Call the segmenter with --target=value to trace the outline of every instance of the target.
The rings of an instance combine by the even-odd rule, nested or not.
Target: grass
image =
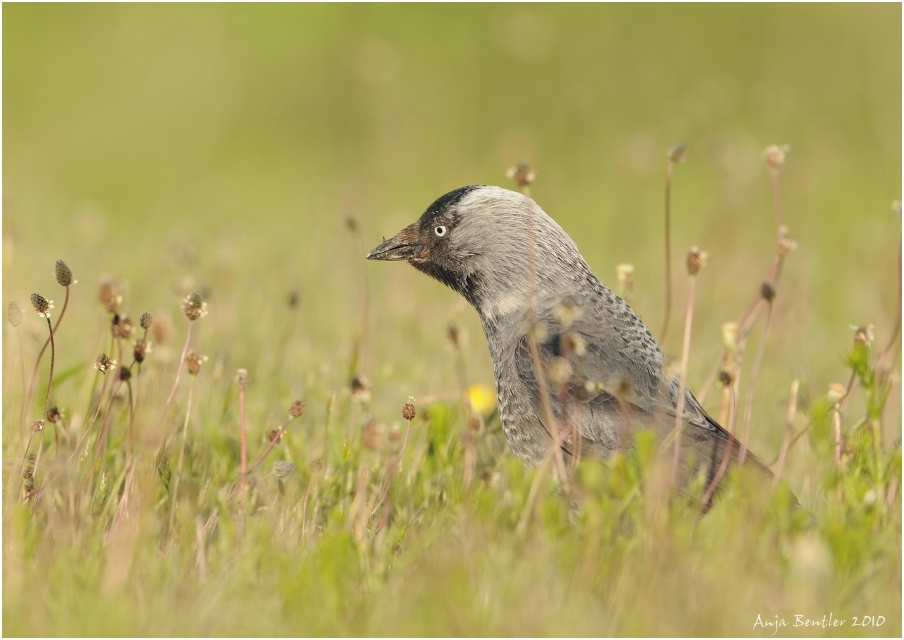
[[[889,396],[900,393],[889,376],[897,347],[877,351],[871,329],[861,329],[847,359],[852,382],[810,401],[802,417],[791,411],[785,450],[796,463],[788,479],[811,514],[795,509],[783,483],[770,490],[738,471],[729,472],[720,502],[702,519],[695,502],[662,488],[663,463],[649,434],[639,434],[636,448],[607,462],[582,460],[566,495],[544,472],[525,468],[508,453],[496,416],[469,419],[471,409],[453,392],[390,412],[373,407],[377,386],[356,375],[344,386],[314,377],[301,394],[310,409],[289,402],[265,380],[284,377],[296,358],[259,360],[260,374],[229,370],[226,357],[207,364],[192,341],[224,313],[193,292],[173,314],[172,326],[146,315],[137,328],[121,313],[124,295],[107,283],[99,295],[105,302],[87,321],[71,316],[57,326],[57,342],[69,331],[68,349],[85,351],[99,344],[120,359],[117,365],[105,354],[56,373],[56,403],[65,407],[61,417],[30,429],[18,420],[26,388],[15,350],[5,361],[5,459],[26,450],[18,473],[6,465],[4,476],[4,626],[13,635],[697,635],[766,634],[761,620],[820,620],[829,613],[849,626],[820,633],[900,635],[901,445],[888,443],[885,414]],[[130,340],[151,336],[160,343],[138,363]],[[295,320],[291,296],[270,320],[277,329]],[[864,616],[884,616],[882,627],[851,627]],[[808,635],[812,630],[790,627],[782,633]],[[47,300],[35,298],[35,310],[47,310]],[[760,359],[761,347],[751,373],[750,392]],[[34,419],[47,411],[25,406]],[[737,393],[737,373],[725,378]],[[469,465],[477,479],[465,483]],[[55,372],[45,367],[49,387]]]
[[[901,635],[901,450],[899,220],[886,206],[900,192],[900,46],[900,7],[633,8],[623,7],[264,7],[4,7],[4,299],[25,309],[21,324],[3,323],[3,622],[5,635],[739,635],[772,636],[765,622],[788,621],[776,635]],[[606,462],[582,460],[564,494],[551,473],[526,468],[511,455],[491,406],[468,407],[469,387],[491,387],[492,371],[479,323],[463,301],[404,265],[365,264],[362,253],[411,220],[446,187],[503,180],[504,168],[524,157],[537,163],[531,195],[570,232],[602,280],[611,284],[620,262],[629,301],[655,331],[665,316],[662,212],[666,148],[686,139],[687,157],[668,182],[671,252],[679,257],[694,243],[710,254],[692,285],[675,263],[670,275],[672,318],[662,346],[710,410],[783,478],[774,488],[729,469],[716,504],[702,519],[695,505],[663,487],[672,462],[643,434],[633,450]],[[32,292],[55,300],[52,384],[47,323],[28,304]],[[793,147],[778,175],[760,154],[768,144],[788,139]],[[149,311],[151,349],[122,382]],[[783,222],[801,247],[778,260],[776,227]],[[196,290],[209,313],[190,321],[182,301]],[[55,259],[63,258],[79,283],[62,286]],[[791,626],[831,614],[843,627]],[[47,404],[63,416],[33,431]],[[103,374],[94,367],[101,353],[118,362]],[[685,337],[680,316],[687,307],[694,335]],[[792,509],[789,488],[812,516]]]

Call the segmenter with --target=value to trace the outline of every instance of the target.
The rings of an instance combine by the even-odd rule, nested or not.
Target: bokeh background
[[[799,247],[787,257],[757,390],[750,447],[769,463],[779,451],[791,378],[801,377],[801,408],[850,376],[843,362],[852,345],[851,325],[874,325],[879,346],[888,340],[897,315],[900,217],[890,206],[901,197],[901,8],[900,4],[589,5],[4,4],[3,11],[3,302],[26,306],[25,350],[35,352],[46,331],[26,303],[34,290],[62,303],[52,264],[64,258],[79,279],[57,341],[58,371],[90,370],[108,317],[96,299],[103,278],[118,278],[125,288],[125,311],[134,318],[147,309],[185,329],[178,302],[195,287],[204,291],[211,313],[196,326],[195,349],[210,356],[215,374],[197,403],[208,441],[236,368],[249,370],[249,414],[274,420],[297,396],[305,400],[310,424],[321,424],[330,397],[348,398],[348,378],[355,370],[371,378],[373,415],[399,426],[398,407],[410,394],[421,402],[458,396],[456,357],[445,335],[450,322],[459,326],[469,381],[492,386],[492,367],[477,317],[458,296],[403,264],[367,263],[365,252],[420,215],[437,196],[467,183],[512,186],[505,170],[523,159],[537,172],[531,195],[569,232],[601,279],[614,286],[617,263],[636,265],[633,306],[658,334],[664,306],[663,198],[667,148],[685,141],[688,160],[675,168],[673,190],[674,312],[663,350],[678,359],[687,286],[682,261],[692,244],[709,252],[709,266],[699,275],[688,386],[699,389],[718,354],[722,322],[739,319],[772,263],[776,230],[770,174],[760,154],[770,144],[791,145],[780,179],[785,222]],[[785,477],[806,506],[815,500],[803,439],[792,454]],[[23,634],[76,629],[84,608],[80,603],[45,630],[37,608]],[[4,322],[4,410],[8,416],[17,344]],[[117,633],[130,628],[131,610],[98,600],[86,618],[120,620]],[[895,383],[885,415],[886,443],[901,436],[900,384]],[[448,635],[455,626],[429,627],[439,600],[424,591],[423,625],[406,632]],[[179,345],[155,344],[154,366],[171,367]],[[528,602],[525,626],[495,626],[501,635],[534,635]],[[702,633],[750,633],[722,622],[686,628]],[[175,577],[172,591],[190,621],[196,614]],[[287,331],[288,297],[300,295],[294,334]],[[395,626],[322,628],[354,636]],[[55,392],[74,398],[76,377],[70,375]],[[22,449],[3,449],[8,470]],[[251,618],[229,605],[221,618]],[[691,618],[676,599],[674,616]],[[855,398],[851,416],[864,408]]]

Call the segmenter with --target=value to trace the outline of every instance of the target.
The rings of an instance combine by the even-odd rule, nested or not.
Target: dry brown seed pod
[[[201,294],[199,291],[195,290],[184,299],[183,304],[183,310],[186,316],[191,322],[207,315],[207,307],[206,302],[204,302]]]
[[[708,255],[706,251],[701,251],[698,247],[694,246],[689,250],[687,257],[687,264],[688,274],[695,277],[703,267],[706,266],[706,262]]]
[[[790,146],[786,145],[771,145],[763,151],[763,156],[768,166],[775,169],[783,165],[787,154],[790,150]]]
[[[362,441],[365,447],[372,450],[376,450],[380,448],[381,442],[381,436],[380,431],[376,422],[371,421],[365,425],[362,431]]]
[[[150,341],[142,340],[138,340],[133,343],[133,355],[136,362],[141,363],[144,361],[147,356],[152,350],[152,344]]]
[[[194,351],[190,351],[186,358],[186,364],[188,372],[193,376],[197,375],[200,371],[202,364],[207,361],[208,357],[195,353]]]
[[[514,180],[521,187],[528,186],[534,182],[536,176],[527,163],[522,161],[515,166],[508,169],[506,173],[507,177]]]
[[[40,317],[50,318],[50,310],[54,308],[53,300],[48,300],[36,292],[31,295],[31,300],[33,307]]]
[[[14,328],[20,325],[24,319],[24,310],[15,301],[11,301],[8,306],[8,321]]]
[[[116,360],[111,359],[105,354],[99,354],[93,367],[103,374],[112,369],[116,367]]]
[[[63,415],[60,409],[55,405],[49,408],[46,415],[46,419],[52,423],[56,424],[62,421]]]
[[[274,473],[279,480],[283,479],[290,475],[295,469],[295,465],[289,461],[281,460],[274,463],[273,468]]]
[[[676,164],[684,161],[685,159],[687,148],[686,144],[682,142],[670,148],[667,153],[667,157],[671,163]]]
[[[59,284],[64,287],[67,287],[75,283],[71,270],[63,260],[57,260],[55,264],[55,276]]]

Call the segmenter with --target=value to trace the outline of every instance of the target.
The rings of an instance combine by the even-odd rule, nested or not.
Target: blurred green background
[[[755,438],[772,458],[780,440],[784,398],[792,373],[803,375],[805,392],[821,396],[829,382],[842,382],[851,324],[875,324],[878,342],[887,341],[896,313],[895,271],[901,219],[889,209],[901,190],[901,5],[145,5],[13,4],[3,6],[3,303],[40,291],[53,298],[52,261],[65,258],[81,281],[71,305],[76,318],[97,316],[94,288],[106,272],[127,281],[130,313],[166,309],[176,315],[177,296],[196,285],[208,291],[212,317],[198,337],[203,351],[228,353],[228,366],[254,369],[276,344],[272,322],[290,290],[300,290],[302,337],[290,355],[289,379],[277,382],[295,392],[344,384],[362,313],[362,269],[370,286],[370,331],[361,366],[377,383],[375,403],[396,408],[398,398],[454,390],[455,373],[443,335],[447,322],[458,321],[469,337],[466,350],[473,379],[492,385],[492,370],[476,317],[454,294],[405,266],[363,263],[363,253],[413,219],[437,196],[469,182],[508,185],[505,168],[525,159],[539,174],[532,195],[572,235],[603,281],[613,284],[616,263],[637,265],[635,306],[657,333],[663,309],[662,205],[666,149],[680,141],[688,143],[688,161],[676,168],[673,196],[676,309],[664,349],[678,357],[686,286],[681,263],[689,245],[708,250],[710,267],[700,277],[690,385],[698,388],[719,348],[719,325],[739,316],[769,270],[775,231],[769,174],[760,154],[769,143],[788,144],[792,148],[782,173],[784,220],[801,247],[788,258],[764,368]],[[63,365],[93,359],[92,344],[70,333],[60,336]],[[898,393],[889,412],[893,432],[900,433]],[[358,219],[360,239],[344,225],[348,215]]]

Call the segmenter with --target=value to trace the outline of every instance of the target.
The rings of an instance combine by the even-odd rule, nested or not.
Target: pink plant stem
[[[786,420],[786,432],[780,452],[774,477],[773,484],[777,484],[782,475],[787,454],[792,443],[793,424],[797,411],[797,406],[799,390],[799,378],[793,378],[791,385],[791,389]]]
[[[882,362],[888,353],[892,352],[892,360],[889,368],[893,369],[897,361],[899,350],[891,350],[897,340],[900,334],[902,322],[902,317],[901,313],[902,307],[902,248],[899,242],[899,247],[897,265],[898,291],[897,310],[896,321],[891,335],[888,342],[881,352],[877,362],[877,368],[879,363]]]
[[[839,405],[836,404],[833,410],[833,417],[835,441],[834,454],[836,465],[838,467],[839,471],[842,470],[842,445],[841,422],[841,413]]]
[[[90,433],[92,428],[97,420],[106,390],[107,386],[107,378],[104,374],[101,392],[97,401],[97,407],[94,415],[85,432],[79,440],[74,450],[61,469],[59,469],[56,474],[49,479],[42,487],[39,491],[40,494],[51,482],[61,475],[66,468],[72,461],[81,449]]]
[[[24,349],[20,330],[16,331],[18,342],[21,365],[22,389],[23,393],[20,420],[20,424],[27,427],[25,424],[28,401],[28,390],[26,377]]]
[[[49,317],[46,317],[49,333],[48,341],[51,347],[51,357],[48,383],[43,412],[40,419],[43,422],[46,418],[49,407],[49,401],[52,388],[55,360],[54,328]],[[40,438],[34,466],[32,471],[33,477],[37,476],[43,445],[44,435],[43,425],[42,425]],[[67,288],[67,303],[68,301],[68,286]],[[26,448],[26,458],[28,454],[28,450]]]
[[[69,295],[69,288],[67,285],[66,290],[66,295],[62,309],[56,323],[50,328],[50,335],[43,345],[36,360],[30,382],[27,398],[29,404],[33,396],[39,366],[48,345],[53,349],[52,340],[53,335],[60,324],[66,311],[68,305]],[[50,321],[48,317],[48,324],[50,327]],[[45,413],[46,415],[46,406]]]
[[[196,378],[193,376],[191,379],[184,423],[183,422],[182,440],[171,502],[170,525],[170,530],[171,536],[174,532],[175,522],[175,514],[177,502],[178,491],[183,467],[185,448],[187,437],[187,432],[190,416],[193,396],[193,392]]]
[[[408,419],[405,437],[399,452],[393,459],[387,473],[387,477],[383,491],[380,499],[374,507],[370,515],[373,516],[385,500],[391,487],[395,475],[402,462],[402,457],[406,448],[410,431],[410,421]]]
[[[765,321],[751,373],[745,405],[744,430],[739,457],[739,464],[745,463],[747,452],[747,445],[752,414],[752,408],[754,395],[755,385],[765,348],[772,315],[772,304],[769,302]]]
[[[276,446],[279,442],[289,423],[294,418],[291,418],[282,424],[273,436],[269,445],[261,455],[242,475],[243,480],[246,477],[258,467]]]
[[[682,353],[681,369],[679,383],[679,390],[674,429],[675,436],[671,476],[672,484],[676,482],[680,458],[680,449],[682,429],[684,424],[684,415],[686,384],[686,380],[688,372],[690,343],[696,283],[696,276],[691,276],[685,322]]]
[[[241,459],[241,472],[240,491],[244,499],[246,477],[248,472],[247,467],[247,451],[246,430],[245,407],[245,377],[241,376],[239,382],[239,401],[240,423]]]
[[[176,375],[173,386],[165,403],[161,417],[161,423],[164,420],[173,399],[179,383],[190,341],[193,326],[193,322],[190,321],[187,333],[186,338],[181,355]],[[166,436],[164,436],[164,448],[166,443]]]
[[[772,169],[772,181],[777,227],[781,228],[783,225],[780,194],[779,185],[779,172],[778,168]]]
[[[671,252],[670,245],[671,241],[670,232],[670,201],[671,183],[673,164],[671,160],[667,164],[666,182],[665,187],[665,266],[666,294],[665,309],[663,325],[659,340],[660,344],[663,343],[666,337],[669,325],[671,309],[672,286],[671,279]]]
[[[734,436],[736,424],[736,397],[735,386],[734,384],[729,387],[730,391],[730,407],[729,411],[730,419],[730,425],[729,438],[725,448],[720,466],[703,496],[702,501],[704,510],[708,508],[709,503],[725,472],[726,471],[731,451],[734,445]]]

